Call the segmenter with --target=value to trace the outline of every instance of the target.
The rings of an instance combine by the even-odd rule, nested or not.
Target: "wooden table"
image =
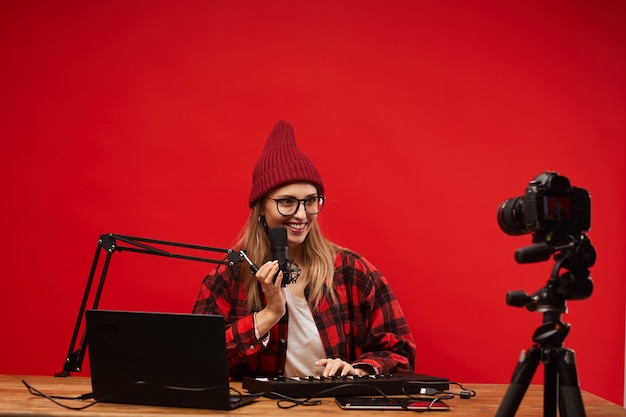
[[[24,376],[0,375],[0,416],[64,416],[97,417],[138,416],[212,416],[216,415],[289,417],[294,416],[326,416],[343,414],[349,417],[378,416],[406,416],[407,411],[343,411],[336,405],[333,398],[322,398],[319,406],[299,406],[289,409],[282,409],[278,407],[275,399],[261,398],[252,404],[230,411],[178,408],[101,403],[80,411],[66,410],[44,398],[31,395],[21,381],[23,379],[36,388],[47,394],[74,397],[91,392],[90,378],[73,376],[65,378],[56,378],[52,376]],[[434,415],[461,416],[494,416],[508,385],[502,384],[463,384],[477,391],[477,395],[470,399],[454,399],[445,401],[452,407],[452,411],[435,413]],[[626,409],[590,393],[582,392],[587,417],[626,417]],[[515,417],[543,416],[543,386],[531,384]],[[64,401],[64,403],[74,406],[80,405],[82,401]],[[233,383],[232,387],[241,388],[241,383]]]

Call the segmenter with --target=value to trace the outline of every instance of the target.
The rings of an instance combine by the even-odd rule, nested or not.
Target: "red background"
[[[626,4],[622,0],[501,2],[496,0],[259,2],[201,1],[4,1],[0,2],[0,107],[3,233],[0,242],[0,314],[1,320],[0,373],[52,374],[61,370],[99,234],[111,232],[228,248],[245,219],[252,167],[274,123],[282,118],[294,124],[297,141],[322,172],[330,201],[320,219],[328,237],[368,257],[391,281],[418,341],[417,370],[463,382],[508,382],[521,349],[530,347],[532,333],[541,323],[541,314],[505,305],[505,293],[519,288],[531,293],[547,284],[553,261],[521,265],[514,262],[513,251],[531,243],[530,235],[511,237],[499,230],[494,213],[502,200],[522,195],[529,181],[544,170],[556,170],[592,195],[592,229],[588,234],[599,255],[592,272],[596,288],[589,300],[568,302],[572,330],[564,344],[576,350],[581,388],[623,404],[625,303],[625,144]],[[123,253],[114,256],[100,307],[189,312],[208,265]],[[534,381],[543,382],[541,366]]]

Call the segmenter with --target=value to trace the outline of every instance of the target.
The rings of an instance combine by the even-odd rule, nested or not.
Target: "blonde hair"
[[[336,254],[341,248],[323,236],[317,222],[314,222],[311,229],[303,243],[303,253],[304,265],[299,265],[306,273],[308,278],[307,291],[307,300],[312,310],[316,310],[319,303],[325,292],[329,294],[332,302],[337,304],[337,297],[333,286]],[[249,217],[234,245],[237,250],[245,250],[248,257],[257,265],[261,265],[271,258],[271,250],[266,229],[261,221],[261,208],[264,198],[253,206]],[[247,293],[247,303],[250,311],[260,311],[263,307],[262,293],[256,279],[249,268],[242,266],[240,275]]]

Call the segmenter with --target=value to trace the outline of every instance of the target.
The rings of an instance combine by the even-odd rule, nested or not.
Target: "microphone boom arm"
[[[233,266],[247,257],[243,250],[238,252],[234,250],[153,239],[113,234],[102,234],[99,239],[76,322],[67,355],[62,372],[55,374],[56,378],[70,376],[72,372],[80,372],[86,350],[86,328],[82,333],[79,346],[75,347],[82,327],[83,320],[100,260],[100,256],[104,251],[106,255],[101,271],[92,307],[97,310],[105,280],[113,253],[125,251],[144,254],[161,256],[186,260]],[[152,245],[190,249],[201,251],[213,252],[226,254],[226,258],[218,259],[187,255],[170,252]]]

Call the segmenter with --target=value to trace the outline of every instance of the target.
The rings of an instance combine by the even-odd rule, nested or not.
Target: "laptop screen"
[[[93,393],[96,400],[106,402],[200,408],[231,409],[225,338],[225,322],[223,316],[98,310],[88,310],[86,314],[87,336]]]

